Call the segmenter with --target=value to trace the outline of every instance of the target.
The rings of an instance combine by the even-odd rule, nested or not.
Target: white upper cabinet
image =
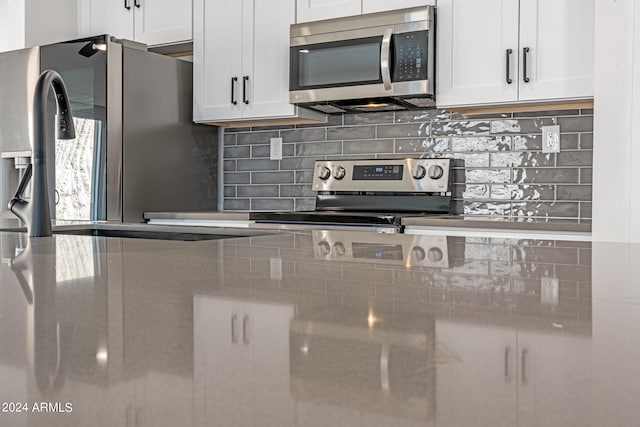
[[[386,0],[296,0],[297,11],[296,14],[296,22],[299,23],[357,15],[378,12],[429,5],[435,5],[435,0],[396,0],[392,1]]]
[[[58,0],[54,2],[47,0],[0,0],[0,52],[14,50],[73,39],[78,37],[76,22],[76,16],[77,0]]]
[[[595,7],[594,0],[520,0],[521,15],[520,34],[520,55],[523,55],[523,49],[528,48],[526,76],[529,80],[529,84],[520,84],[519,98],[521,101],[559,98],[584,98],[593,96],[594,42]],[[521,68],[521,83],[525,77],[525,69]]]
[[[100,34],[110,34],[116,37],[134,40],[150,45],[159,45],[183,42],[192,40],[192,0],[180,0],[176,1],[164,0],[126,0],[118,1],[96,0],[78,0],[79,4],[78,22],[80,33],[84,36],[90,36]]]
[[[362,14],[386,11],[390,10],[431,5],[435,5],[435,1],[421,0],[398,0],[394,1],[384,0],[362,0]]]
[[[298,23],[343,17],[347,16],[358,15],[362,13],[362,0],[296,0],[297,11],[296,14],[296,22]]]
[[[513,102],[517,100],[518,88],[517,78],[518,72],[517,52],[518,48],[518,0],[487,0],[480,2],[476,0],[439,0],[437,12],[438,21],[437,46],[437,87],[436,102],[440,105]],[[507,83],[507,67],[511,81]]]
[[[475,0],[438,0],[437,74],[437,89],[436,100],[439,107],[516,103],[588,98],[593,96],[594,0],[486,0],[482,2]]]
[[[226,123],[250,120],[295,120],[305,118],[315,121],[326,120],[324,115],[295,107],[289,103],[289,27],[295,20],[295,4],[289,0],[272,0],[268,2],[249,0],[224,0],[216,2],[215,7],[208,7],[207,0],[194,0],[194,122]]]
[[[241,109],[243,104],[241,98],[242,73],[243,21],[243,2],[230,0],[218,2],[215,8],[205,8],[205,0],[195,0],[194,29],[194,121],[205,121],[209,119],[222,120],[237,119],[241,118]]]

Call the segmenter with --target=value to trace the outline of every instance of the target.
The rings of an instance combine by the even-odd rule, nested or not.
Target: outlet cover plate
[[[279,138],[270,138],[270,160],[282,160],[282,138],[277,137]]]
[[[542,126],[542,149],[543,153],[556,153],[560,152],[560,125],[555,125],[553,126]]]

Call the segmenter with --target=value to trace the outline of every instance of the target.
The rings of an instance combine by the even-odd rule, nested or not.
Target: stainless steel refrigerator
[[[217,205],[217,133],[214,127],[193,124],[192,119],[192,63],[149,52],[143,44],[115,39],[106,35],[9,52],[0,54],[0,151],[2,155],[2,203],[15,189],[19,175],[13,168],[25,162],[15,161],[13,157],[25,157],[30,149],[32,135],[31,122],[33,93],[38,76],[44,69],[53,69],[59,72],[66,84],[77,131],[77,139],[69,141],[55,141],[53,119],[50,127],[48,159],[55,158],[55,168],[48,164],[49,181],[55,180],[50,197],[51,203],[56,205],[55,218],[60,219],[123,222],[142,222],[145,211],[192,211],[215,210]],[[55,111],[52,97],[50,108]]]

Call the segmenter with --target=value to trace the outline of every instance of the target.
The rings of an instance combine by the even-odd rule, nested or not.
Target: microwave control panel
[[[427,80],[427,67],[428,31],[416,31],[412,32],[394,34],[393,39],[393,72],[392,81],[397,82],[404,81]]]

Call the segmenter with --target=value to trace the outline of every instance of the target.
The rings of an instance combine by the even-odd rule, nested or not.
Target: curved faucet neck
[[[47,101],[49,90],[53,88],[57,106],[57,139],[75,139],[75,130],[67,93],[65,85],[60,75],[55,70],[45,70],[38,79],[33,100],[33,130],[32,173],[31,200],[27,203],[22,197],[22,193],[30,177],[26,175],[18,187],[18,191],[10,203],[10,210],[26,223],[30,237],[47,237],[52,235],[51,219],[48,192],[48,187],[46,166],[47,120]]]

